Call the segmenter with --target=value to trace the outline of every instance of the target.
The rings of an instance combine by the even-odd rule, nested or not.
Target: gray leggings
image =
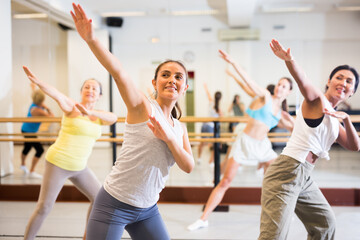
[[[69,171],[58,167],[47,161],[45,161],[45,171],[41,186],[39,198],[37,203],[36,208],[29,221],[25,231],[24,240],[34,239],[42,224],[46,217],[50,212],[57,198],[59,193],[63,186],[66,180],[68,179],[90,200],[91,204],[88,211],[88,216],[91,209],[94,200],[98,192],[101,187],[100,183],[93,172],[87,167],[83,170],[79,171]]]
[[[119,201],[113,197],[102,188],[101,188],[94,203],[88,222],[86,240],[116,240],[121,239],[124,229],[129,233],[132,239],[137,240],[169,240],[170,238],[167,231],[156,204],[148,208],[138,208]]]

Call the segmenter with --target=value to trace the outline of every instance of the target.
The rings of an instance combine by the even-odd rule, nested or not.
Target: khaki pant
[[[310,175],[314,166],[308,162],[302,163],[290,157],[284,155],[280,155],[273,164],[271,164],[264,177],[262,190],[261,203],[262,207],[261,218],[260,233],[259,240],[271,240],[276,239],[281,240],[285,240],[287,236],[294,211],[305,226],[308,233],[308,240],[317,240],[334,239],[336,222],[334,214],[330,206],[317,185],[312,179]]]

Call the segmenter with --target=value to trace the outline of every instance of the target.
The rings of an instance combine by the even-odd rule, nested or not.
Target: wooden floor
[[[215,212],[210,216],[208,228],[192,232],[189,231],[185,228],[194,221],[201,215],[202,205],[184,204],[159,204],[160,211],[172,239],[176,240],[185,239],[202,239],[233,240],[237,239],[246,240],[256,240],[259,233],[260,206],[256,205],[230,205],[230,212]],[[85,221],[85,217],[88,205],[87,203],[68,203],[56,203],[54,208],[44,223],[39,233],[38,240],[47,239],[51,240],[80,239],[84,229]],[[26,224],[35,206],[35,202],[0,202],[0,240],[20,240],[22,238]],[[360,207],[334,207],[337,220],[336,239],[343,240],[360,240]],[[292,221],[288,240],[302,240],[306,239],[306,231],[299,219],[294,216]],[[126,232],[123,239],[129,239]]]
[[[159,208],[167,226],[172,239],[256,239],[259,232],[260,205],[230,205],[230,212],[216,212],[211,215],[209,228],[193,232],[186,231],[186,227],[198,218],[201,214],[203,204],[185,204],[181,202],[177,204],[159,204]],[[331,161],[322,160],[317,163],[312,176],[321,188],[360,189],[360,153],[346,151],[334,146],[330,153]],[[39,233],[38,239],[80,239],[84,228],[86,211],[89,203],[71,202],[57,202],[53,210],[46,220]],[[17,240],[22,238],[26,224],[35,207],[36,201],[25,202],[21,201],[0,201],[0,239]],[[166,187],[211,187],[213,183],[213,169],[207,162],[210,152],[205,150],[203,158],[199,159],[193,172],[189,174],[181,172],[177,167],[173,167]],[[333,206],[337,219],[336,239],[345,240],[360,239],[360,207],[345,207]],[[102,182],[112,166],[111,157],[111,149],[103,145],[95,148],[89,162],[90,167]],[[262,174],[253,167],[241,167],[231,186],[242,188],[250,187],[261,188]],[[14,173],[1,179],[1,184],[23,186],[38,184],[42,181],[38,179],[30,179],[22,174],[19,169],[20,161],[21,146],[15,146]],[[293,216],[289,239],[294,240],[306,239],[306,231],[296,216]],[[43,170],[43,159],[36,170],[41,174]],[[71,182],[67,182],[67,186],[71,186]],[[196,157],[196,147],[193,151]],[[123,240],[129,236],[125,234]]]

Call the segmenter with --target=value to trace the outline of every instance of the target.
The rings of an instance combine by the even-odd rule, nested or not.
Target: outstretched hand
[[[231,64],[234,63],[234,62],[230,55],[225,52],[226,51],[219,50],[220,56],[222,58],[227,62]]]
[[[289,48],[286,50],[277,40],[273,39],[271,40],[270,46],[274,54],[281,59],[285,61],[291,61],[293,58],[290,51],[290,48]]]
[[[73,3],[72,5],[75,12],[71,11],[70,12],[72,17],[75,24],[77,30],[79,34],[86,42],[90,41],[94,39],[94,33],[92,27],[92,19],[89,19],[86,14],[82,7],[78,4]]]
[[[327,109],[325,108],[324,110],[324,114],[337,118],[344,120],[344,119],[348,117],[348,114],[344,112],[340,111],[335,111],[331,112]]]
[[[171,133],[167,133],[163,128],[159,122],[160,121],[157,121],[155,117],[151,116],[149,116],[150,123],[149,121],[147,124],[148,126],[153,133],[156,137],[162,140],[166,143],[172,141],[174,137]]]
[[[32,83],[37,84],[40,82],[36,77],[29,69],[28,67],[24,66],[23,65],[23,69],[25,73],[29,79]]]
[[[76,103],[75,106],[81,113],[81,114],[86,116],[90,115],[90,113],[82,104],[78,103]]]

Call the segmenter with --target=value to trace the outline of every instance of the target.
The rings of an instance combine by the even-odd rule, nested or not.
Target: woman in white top
[[[276,160],[277,154],[273,149],[270,141],[267,136],[268,132],[273,128],[277,126],[291,130],[294,125],[289,114],[282,111],[282,103],[291,92],[292,86],[292,81],[288,78],[281,78],[275,88],[273,95],[267,90],[259,85],[249,77],[245,71],[225,52],[220,50],[219,53],[222,58],[233,66],[234,70],[238,73],[242,80],[234,78],[240,86],[245,85],[244,90],[251,96],[255,97],[246,112],[250,117],[243,130],[239,132],[231,148],[225,168],[224,175],[218,185],[212,191],[208,199],[204,210],[201,217],[192,224],[188,226],[188,230],[193,231],[201,228],[208,227],[208,219],[211,213],[222,200],[226,192],[229,188],[241,165],[251,166],[258,165],[258,168],[264,168],[264,172],[272,161]]]
[[[284,49],[277,40],[272,40],[270,45],[275,55],[284,60],[289,71],[297,83],[304,99],[298,111],[293,132],[287,144],[282,153],[269,168],[264,176],[261,201],[262,208],[260,234],[259,239],[267,240],[274,239],[286,239],[294,211],[306,227],[308,234],[308,239],[334,239],[336,222],[334,214],[330,206],[311,176],[311,172],[317,159],[322,158],[329,160],[328,150],[335,141],[348,150],[359,151],[360,147],[360,140],[349,116],[344,112],[335,111],[334,109],[340,102],[344,101],[354,94],[358,86],[359,78],[357,71],[347,65],[339,66],[332,71],[328,80],[326,92],[323,93],[315,87],[295,61],[289,49]],[[343,126],[338,120],[342,120]]]
[[[125,228],[133,239],[152,239],[157,240],[170,239],[157,207],[157,202],[159,198],[159,194],[164,187],[171,166],[175,163],[185,172],[190,173],[194,166],[194,162],[186,128],[176,119],[181,113],[176,105],[179,98],[183,96],[188,87],[186,68],[179,62],[170,60],[159,65],[155,72],[155,76],[152,83],[156,93],[155,100],[146,98],[140,90],[136,88],[130,77],[123,69],[120,63],[96,38],[92,29],[92,20],[88,18],[80,5],[73,4],[74,12],[71,12],[77,31],[103,66],[110,72],[127,107],[127,112],[123,144],[120,155],[104,183],[103,187],[98,194],[92,210],[87,228],[87,239],[103,240],[108,239],[120,239]]]

